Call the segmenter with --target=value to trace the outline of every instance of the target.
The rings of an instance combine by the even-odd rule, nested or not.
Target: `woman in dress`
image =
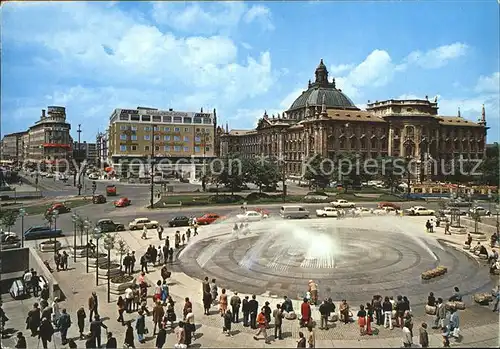
[[[374,311],[372,305],[369,303],[367,303],[366,306],[367,313],[366,322],[366,334],[371,335],[372,335],[372,331],[371,324],[373,321],[373,317]]]
[[[366,319],[367,313],[365,309],[364,305],[360,305],[360,308],[357,314],[358,319],[358,323],[360,330],[360,335],[364,335],[365,333]]]
[[[155,304],[161,301],[162,289],[162,284],[161,280],[158,280],[156,286],[155,285],[154,302]]]
[[[225,289],[222,289],[219,301],[219,311],[222,317],[223,316],[224,316],[227,310],[228,302],[228,298]]]
[[[212,282],[210,286],[212,301],[214,302],[214,306],[217,302],[218,296],[218,288],[216,284],[216,279],[212,279]]]

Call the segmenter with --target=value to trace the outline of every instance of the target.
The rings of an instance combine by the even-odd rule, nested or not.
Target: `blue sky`
[[[484,102],[490,129],[488,141],[499,141],[499,13],[497,0],[472,2],[460,1],[381,2],[198,2],[194,3],[128,2],[7,3],[2,6],[2,134],[19,131],[26,128],[38,119],[42,109],[49,105],[66,105],[69,121],[74,125],[82,123],[82,138],[94,142],[96,131],[105,129],[112,109],[146,106],[187,111],[217,108],[220,122],[229,122],[230,128],[251,128],[263,113],[283,113],[314,76],[314,70],[322,57],[339,87],[362,109],[368,101],[404,97],[439,97],[440,115],[455,116],[460,106],[462,116],[476,121]]]

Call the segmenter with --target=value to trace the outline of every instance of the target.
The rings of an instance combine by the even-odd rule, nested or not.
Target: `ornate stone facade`
[[[485,148],[487,127],[484,106],[478,122],[473,122],[461,117],[459,110],[457,116],[438,116],[438,103],[437,98],[431,101],[427,98],[419,100],[387,100],[368,103],[366,111],[358,109],[347,96],[335,87],[335,79],[329,82],[327,70],[322,60],[315,71],[316,79],[314,83],[309,82],[308,89],[301,94],[285,113],[270,116],[265,113],[254,130],[231,130],[218,127],[217,138],[220,143],[220,157],[230,153],[238,153],[245,157],[252,157],[258,155],[281,157],[286,161],[286,171],[289,176],[301,176],[302,162],[316,153],[333,160],[339,153],[354,152],[365,158],[375,158],[383,156],[410,157],[419,160],[423,159],[448,160],[461,156],[473,159],[482,158]]]

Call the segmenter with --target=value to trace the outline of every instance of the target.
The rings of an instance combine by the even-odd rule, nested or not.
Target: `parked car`
[[[117,190],[115,185],[110,185],[106,186],[106,195],[109,196],[116,196],[117,194]]]
[[[24,237],[26,240],[44,238],[50,238],[63,236],[63,233],[61,229],[55,229],[50,227],[44,226],[33,226],[24,232]]]
[[[99,179],[99,175],[95,173],[90,173],[92,174],[88,175],[88,178],[91,180],[97,180]]]
[[[17,234],[13,232],[8,232],[0,231],[0,238],[2,243],[9,241],[14,241],[18,239]]]
[[[98,194],[93,196],[92,201],[95,204],[99,204],[108,202],[105,196],[101,194]]]
[[[291,219],[296,219],[309,218],[310,212],[301,206],[288,205],[286,206],[282,206],[280,209],[280,215],[282,218]]]
[[[339,213],[337,209],[332,207],[324,207],[324,208],[316,210],[316,216],[319,217],[338,217]]]
[[[480,216],[490,216],[491,214],[491,212],[485,208],[480,206],[478,206],[469,210],[469,215],[477,214]]]
[[[121,223],[117,223],[110,219],[102,219],[97,222],[96,227],[100,228],[102,232],[114,232],[123,231],[125,230],[125,226]]]
[[[411,215],[422,216],[426,216],[435,215],[435,211],[422,206],[414,206],[407,210],[407,212]]]
[[[401,210],[401,206],[397,204],[390,202],[381,202],[378,204],[378,208],[382,208],[382,209],[386,207],[390,207],[396,210]]]
[[[264,216],[260,213],[256,211],[247,211],[245,212],[236,216],[238,220],[248,222],[260,221],[266,217]]]
[[[177,216],[168,221],[168,226],[171,227],[190,226],[192,220],[190,217],[184,216]]]
[[[129,224],[129,228],[130,230],[134,230],[143,229],[144,225],[148,229],[156,229],[159,225],[160,224],[156,221],[151,220],[147,218],[137,218],[130,222]]]
[[[330,205],[336,208],[353,208],[357,205],[355,203],[342,199],[338,199],[338,200],[331,202],[330,201]]]
[[[196,218],[196,221],[198,225],[206,225],[211,224],[218,220],[220,220],[226,218],[217,214],[212,213],[208,213],[198,218]]]
[[[131,205],[131,199],[130,201],[127,197],[123,197],[117,200],[113,203],[115,207],[125,207]]]
[[[354,209],[354,215],[357,216],[369,216],[373,214],[373,209],[368,208],[364,207],[358,207]]]
[[[60,214],[66,213],[71,211],[71,208],[65,204],[63,203],[55,203],[47,210],[47,214],[51,214],[52,212],[57,211],[59,215]]]
[[[266,218],[267,218],[271,215],[270,211],[265,209],[259,208],[257,208],[253,209],[257,212],[258,212],[264,216]]]

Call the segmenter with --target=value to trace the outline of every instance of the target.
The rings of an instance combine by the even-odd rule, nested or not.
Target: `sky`
[[[456,116],[460,107],[462,117],[477,121],[484,103],[489,130],[488,142],[498,141],[500,121],[499,94],[499,3],[495,0],[456,1],[408,1],[390,2],[378,1],[210,2],[17,2],[2,4],[1,134],[22,131],[39,119],[42,110],[51,105],[65,106],[75,140],[77,124],[82,124],[82,140],[95,141],[96,132],[106,130],[110,114],[116,108],[134,108],[143,106],[184,111],[217,110],[219,125],[228,122],[230,129],[253,128],[266,109],[269,115],[284,112],[308,85],[321,58],[338,85],[362,110],[371,101],[395,98],[438,98],[441,116]]]

